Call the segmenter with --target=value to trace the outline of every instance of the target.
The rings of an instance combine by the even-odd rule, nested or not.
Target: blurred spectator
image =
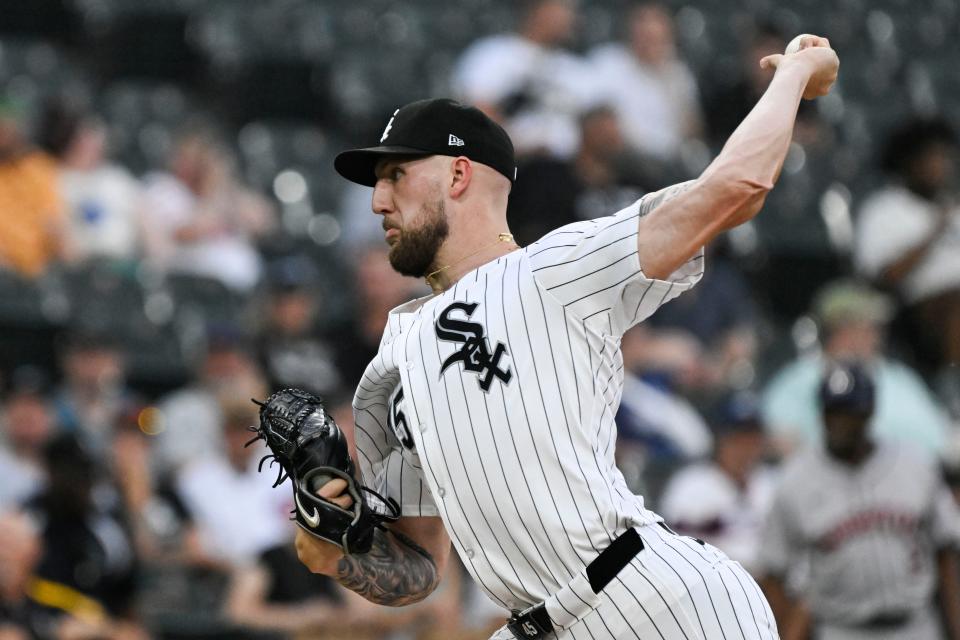
[[[679,396],[674,395],[631,374],[626,374],[623,398],[617,416],[617,425],[620,438],[619,442],[643,442],[650,456],[669,458],[684,462],[696,459],[709,453],[713,440],[708,426],[695,408]]]
[[[331,577],[311,574],[298,560],[295,552],[289,544],[283,544],[263,551],[255,563],[237,567],[233,573],[226,603],[227,614],[231,621],[243,626],[284,636],[307,632],[321,626],[331,631],[338,627],[348,627],[357,622],[342,604],[346,593]]]
[[[644,191],[656,188],[656,180],[640,174],[646,167],[628,153],[616,115],[610,107],[599,106],[588,110],[580,119],[580,146],[574,157],[568,160],[549,157],[534,157],[522,162],[518,168],[517,180],[510,194],[508,210],[509,225],[518,243],[525,245],[537,240],[548,232],[569,223],[613,214],[637,200]]]
[[[271,390],[287,387],[297,387],[324,396],[339,388],[341,384],[340,374],[334,364],[334,350],[318,336],[316,324],[317,309],[327,301],[317,299],[315,289],[318,279],[317,268],[306,255],[282,257],[268,266],[267,277],[269,290],[265,309],[266,321],[258,336],[258,356]]]
[[[264,474],[258,471],[260,460],[269,452],[261,440],[245,446],[254,437],[249,427],[257,422],[256,407],[247,398],[243,402],[224,405],[222,426],[225,448],[211,454],[196,458],[176,473],[175,487],[197,527],[203,552],[214,562],[226,569],[253,562],[267,549],[292,541],[294,531],[290,522],[290,511],[294,504],[288,482],[276,487],[271,486],[279,470],[276,465],[264,466]]]
[[[152,435],[160,418],[159,411],[154,407],[128,401],[118,416],[114,428],[110,454],[111,469],[130,520],[130,525],[138,557],[154,569],[159,565],[185,565],[198,564],[202,561],[198,535],[186,508],[167,477],[154,478],[151,462]]]
[[[96,456],[105,456],[112,437],[113,426],[125,402],[129,400],[130,392],[125,386],[124,373],[124,357],[113,337],[103,332],[82,330],[75,332],[65,338],[59,351],[63,376],[62,383],[52,396],[59,426],[66,431],[77,433]]]
[[[18,512],[11,511],[0,514],[0,539],[4,540],[0,548],[0,640],[31,640],[49,633],[50,616],[29,598],[29,586],[36,566],[41,557],[42,549],[39,537],[30,520]]]
[[[774,70],[761,68],[759,62],[764,56],[783,53],[788,40],[779,28],[771,23],[758,23],[754,29],[752,36],[741,50],[738,68],[735,73],[718,73],[710,75],[706,104],[711,105],[705,112],[708,135],[712,147],[719,149],[754,106],[769,84],[774,74]]]
[[[709,266],[702,277],[706,285],[686,300],[675,300],[665,305],[647,321],[630,330],[631,337],[623,349],[631,352],[624,357],[634,363],[634,371],[645,378],[663,386],[681,389],[698,404],[708,405],[729,390],[748,388],[753,381],[755,356],[757,351],[757,324],[756,307],[750,290],[742,275],[714,246],[707,249]]]
[[[707,455],[711,450],[713,439],[708,426],[696,409],[683,397],[645,381],[637,375],[640,360],[636,334],[630,330],[623,336],[624,388],[621,402],[616,418],[617,434],[611,433],[605,447],[613,447],[616,434],[615,455],[618,467],[624,475],[629,487],[636,493],[642,493],[651,503],[655,503],[668,477],[680,466]]]
[[[212,326],[208,332],[206,353],[198,368],[196,380],[191,384],[178,389],[159,400],[160,419],[153,451],[156,470],[161,476],[175,471],[192,460],[214,457],[224,451],[222,407],[250,402],[250,398],[264,398],[267,394],[266,385],[243,335],[234,327]]]
[[[604,44],[591,52],[590,59],[600,82],[600,96],[613,106],[619,118],[628,146],[660,160],[672,160],[678,158],[683,141],[700,136],[702,125],[702,117],[696,80],[688,67],[678,56],[675,44],[673,18],[663,5],[655,2],[637,5],[626,18],[627,44]]]
[[[870,437],[868,427],[874,407],[874,385],[866,369],[857,365],[841,364],[828,369],[818,387],[825,428],[825,448],[809,448],[787,463],[764,530],[759,557],[767,593],[783,638],[814,637],[829,640],[851,638],[905,640],[944,638],[934,603],[938,599],[949,638],[960,638],[960,582],[956,577],[960,532],[960,514],[933,460],[896,444],[879,442]],[[787,594],[786,579],[806,562],[806,579],[793,599]]]
[[[3,445],[0,449],[0,511],[18,506],[41,490],[46,481],[42,454],[44,445],[54,435],[55,423],[53,411],[44,393],[44,381],[40,370],[22,368],[14,373],[11,382],[11,388],[4,401],[2,420]]]
[[[945,120],[935,119],[908,121],[889,137],[883,157],[883,167],[889,174],[888,184],[869,196],[861,207],[856,230],[855,260],[860,271],[885,286],[895,290],[904,303],[913,326],[908,338],[914,348],[932,367],[960,363],[960,212],[956,200],[956,157],[958,140],[955,132]]]
[[[935,455],[943,452],[949,426],[945,414],[919,376],[907,366],[886,356],[884,331],[892,313],[891,303],[885,296],[856,281],[842,280],[827,285],[815,298],[813,313],[822,327],[822,353],[802,354],[775,375],[764,391],[763,400],[764,421],[779,448],[787,452],[796,447],[821,442],[823,431],[821,413],[816,399],[818,385],[825,366],[830,360],[855,360],[869,367],[876,381],[877,402],[871,423],[871,434],[880,441],[891,440],[915,445]]]
[[[28,513],[42,532],[43,553],[36,570],[36,579],[31,584],[31,597],[46,608],[60,612],[64,618],[57,636],[68,638],[146,638],[134,619],[137,567],[134,545],[126,525],[126,518],[114,488],[99,474],[94,460],[74,435],[63,434],[50,441],[44,449],[44,459],[49,479],[47,490],[27,504]]]
[[[63,100],[54,100],[45,106],[39,126],[38,143],[55,158],[59,165],[60,187],[66,208],[67,228],[76,259],[104,258],[128,262],[139,258],[143,236],[142,195],[139,183],[125,168],[107,161],[107,133],[105,125],[93,115]]]
[[[41,275],[51,264],[69,257],[64,211],[59,189],[55,164],[46,154],[32,147],[22,131],[21,114],[11,100],[0,97],[0,267],[8,268],[30,278]]]
[[[542,152],[562,158],[570,157],[576,151],[579,140],[577,122],[578,115],[596,100],[594,74],[585,61],[564,49],[573,39],[577,17],[573,0],[524,0],[521,4],[521,23],[517,33],[489,36],[474,43],[464,52],[453,73],[451,84],[459,99],[476,106],[505,126],[519,156]]]
[[[327,639],[373,640],[396,637],[392,631],[406,631],[401,637],[410,637],[410,631],[433,628],[447,613],[444,608],[458,609],[455,598],[451,601],[451,590],[460,583],[454,579],[454,586],[444,586],[424,602],[395,610],[374,604],[339,585],[327,576],[311,574],[299,561],[291,544],[271,548],[262,553],[255,564],[237,567],[233,574],[226,605],[229,619],[246,628],[268,633],[270,638],[319,637]],[[462,638],[457,629],[446,628],[454,633],[444,636],[427,636],[432,638],[451,637]]]
[[[756,399],[750,392],[739,392],[722,400],[711,421],[714,438],[714,459],[682,468],[670,480],[659,502],[659,511],[669,525],[681,534],[699,538],[718,547],[752,573],[757,572],[756,556],[762,524],[772,499],[775,485],[775,472],[762,463],[767,448]]]
[[[342,231],[339,243],[339,256],[344,263],[352,265],[354,261],[354,257],[368,245],[381,243],[385,242],[381,217],[373,214],[371,210],[372,196],[372,188],[348,182],[343,188],[337,204],[337,215],[342,227]]]
[[[753,364],[757,351],[757,310],[752,293],[742,274],[721,252],[716,244],[707,248],[708,267],[701,283],[708,285],[685,300],[676,299],[665,305],[644,324],[638,334],[648,337],[643,343],[643,349],[649,348],[648,340],[658,341],[666,337],[668,349],[672,335],[680,340],[693,338],[693,352],[699,352],[698,362],[679,370],[676,382],[688,389],[734,389],[748,387],[752,381]],[[651,369],[655,371],[659,368],[651,357]]]
[[[327,337],[336,350],[336,366],[345,387],[355,389],[360,381],[367,366],[376,354],[390,310],[408,301],[424,288],[416,280],[400,275],[391,268],[387,255],[388,247],[384,244],[368,247],[357,255],[354,289],[356,308],[351,320],[330,332]]]
[[[261,261],[255,245],[256,240],[271,231],[275,224],[274,208],[261,196],[242,185],[237,179],[230,155],[224,145],[208,130],[195,130],[183,135],[177,142],[172,153],[168,174],[154,174],[146,178],[146,204],[148,249],[151,257],[162,270],[212,278],[241,293],[249,292],[259,281],[261,274]]]

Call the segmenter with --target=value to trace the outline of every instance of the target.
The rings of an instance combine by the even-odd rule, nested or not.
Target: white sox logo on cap
[[[391,129],[395,118],[398,112],[399,112],[399,108],[394,111],[394,112],[387,124],[380,139],[381,144],[386,140]]]

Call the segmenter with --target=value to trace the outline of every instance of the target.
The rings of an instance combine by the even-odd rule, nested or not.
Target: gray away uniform
[[[846,465],[819,449],[803,452],[787,464],[761,539],[760,561],[763,572],[784,577],[804,561],[808,563],[802,597],[808,604],[821,640],[889,639],[932,640],[942,638],[933,599],[936,582],[936,551],[944,546],[960,544],[960,514],[933,461],[894,445],[882,444],[859,466]]]

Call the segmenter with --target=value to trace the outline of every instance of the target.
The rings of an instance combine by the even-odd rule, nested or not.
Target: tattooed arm
[[[389,606],[402,606],[420,601],[431,593],[437,586],[449,556],[450,540],[439,517],[406,517],[391,526],[390,534],[377,530],[374,535],[373,545],[369,553],[345,556],[339,548],[314,537],[298,529],[296,543],[299,558],[312,572],[330,575],[344,586],[356,592],[372,602]]]

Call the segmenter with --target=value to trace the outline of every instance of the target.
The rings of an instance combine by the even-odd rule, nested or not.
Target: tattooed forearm
[[[371,550],[365,554],[345,556],[339,561],[336,578],[340,584],[356,592],[372,602],[389,606],[402,606],[418,602],[430,594],[436,587],[440,579],[435,562],[430,554],[406,536],[398,532],[387,533],[376,529]]]

